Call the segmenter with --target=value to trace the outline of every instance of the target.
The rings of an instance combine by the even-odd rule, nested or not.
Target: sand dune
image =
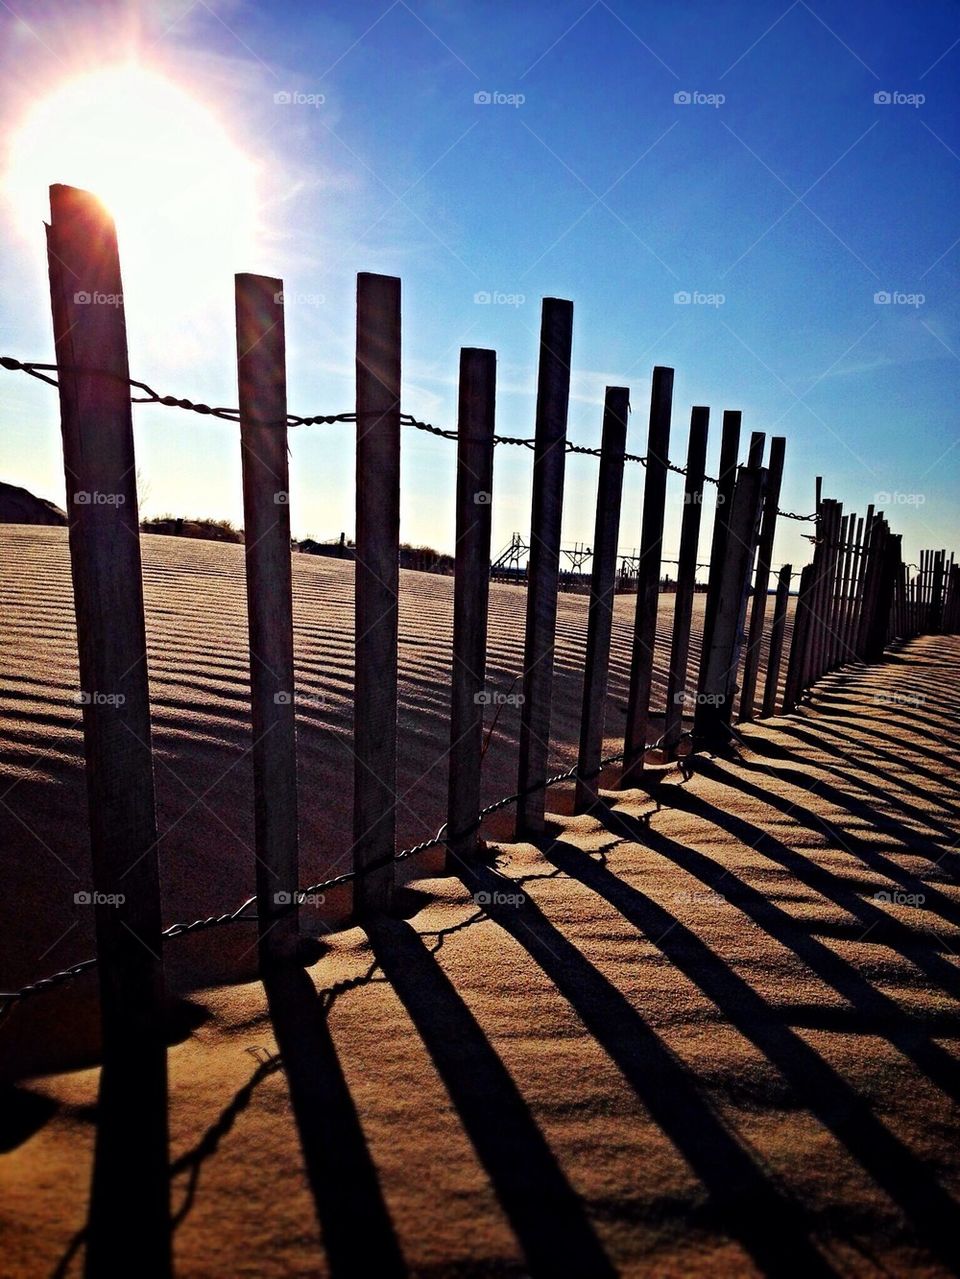
[[[159,536],[142,538],[164,922],[189,920],[233,908],[253,892],[253,825],[247,641],[242,547]],[[0,661],[4,677],[0,738],[0,789],[7,791],[0,818],[9,889],[0,906],[0,954],[5,981],[15,987],[91,954],[93,912],[72,902],[75,891],[90,887],[77,664],[66,530],[0,525]],[[294,576],[302,883],[348,869],[352,832],[353,564],[297,554]],[[434,836],[445,819],[453,579],[403,571],[400,620],[399,845],[404,848]],[[559,596],[551,773],[575,764],[588,601],[582,595]],[[526,592],[517,586],[491,586],[487,687],[497,693],[520,692]],[[516,791],[519,709],[510,705],[487,709],[492,735],[482,771],[484,804]],[[622,748],[635,596],[619,596],[616,602],[607,716],[607,753]],[[171,956],[171,978],[179,988],[236,973],[241,958],[217,940],[195,939]],[[674,597],[665,595],[658,641],[654,706],[662,706]],[[326,905],[332,921],[350,906],[347,889]],[[502,835],[512,828],[509,811],[484,832]],[[698,636],[703,597],[696,597],[694,625]]]
[[[641,1276],[786,1274],[935,1275],[956,1274],[960,1001],[960,896],[955,879],[960,790],[955,769],[960,641],[923,638],[878,668],[829,676],[803,713],[747,729],[749,748],[738,763],[698,759],[691,782],[666,777],[654,802],[642,791],[613,793],[604,819],[561,817],[545,846],[504,845],[477,887],[495,898],[484,906],[454,879],[420,879],[408,889],[407,919],[336,933],[312,968],[271,991],[273,1020],[260,983],[205,990],[180,1003],[170,1058],[177,1266],[184,1276],[334,1274],[345,1250],[377,1274],[391,1255],[416,1276],[620,1273]],[[49,1273],[83,1226],[98,1071],[87,1069],[22,1083],[8,1099],[20,1121],[2,1166],[5,1270],[15,1277]],[[304,1155],[290,1099],[309,1142]]]

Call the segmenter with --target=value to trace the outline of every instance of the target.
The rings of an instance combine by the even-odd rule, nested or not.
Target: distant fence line
[[[547,787],[575,781],[575,812],[587,812],[598,802],[601,773],[622,762],[621,787],[637,782],[645,767],[698,749],[725,750],[735,735],[734,723],[793,709],[820,676],[847,663],[878,661],[891,640],[960,627],[960,567],[942,551],[924,551],[914,578],[882,511],[855,517],[821,494],[811,516],[780,511],[778,503],[787,441],[774,436],[764,466],[765,436],[752,432],[744,465],[739,464],[741,413],[723,413],[719,475],[705,475],[710,409],[693,407],[685,465],[669,461],[674,370],[654,368],[646,453],[627,453],[628,388],[606,388],[600,448],[576,445],[566,437],[574,304],[554,297],[543,300],[535,431],[530,439],[495,434],[496,355],[476,348],[461,351],[457,431],[438,428],[400,412],[400,280],[376,274],[358,276],[356,411],[305,418],[287,414],[282,281],[262,276],[236,276],[239,408],[225,410],[161,395],[129,377],[124,309],[83,304],[87,294],[123,294],[114,225],[89,193],[55,185],[48,242],[56,364],[0,360],[59,388],[81,689],[123,696],[87,698],[83,710],[94,891],[123,903],[96,915],[97,958],[1,996],[7,1006],[99,964],[104,1072],[112,1087],[100,1111],[98,1152],[121,1185],[125,1167],[154,1167],[158,1173],[131,1198],[126,1226],[146,1246],[167,1247],[166,1048],[163,1037],[163,939],[255,917],[263,970],[297,956],[300,897],[352,882],[357,917],[391,908],[398,862],[432,848],[444,847],[451,874],[477,858],[482,817],[515,803],[518,839],[543,835]],[[253,734],[256,895],[222,915],[162,929],[138,512],[131,403],[157,403],[227,420],[240,425]],[[299,886],[291,557],[287,428],[332,421],[356,423],[354,821],[351,869],[315,885]],[[410,849],[396,851],[400,436],[406,424],[457,443],[455,574],[447,820],[436,836]],[[517,793],[480,809],[494,446],[516,444],[533,450],[532,503]],[[577,766],[548,778],[565,460],[573,452],[600,460]],[[602,758],[624,464],[630,460],[646,467],[625,733],[622,751]],[[662,715],[651,704],[668,472],[684,475],[684,498],[665,706]],[[779,567],[770,627],[766,623],[777,518],[814,523],[813,560],[801,570],[790,650],[785,643],[792,565]],[[717,485],[697,683],[688,680],[703,489]],[[96,1232],[104,1269],[122,1254],[109,1229]],[[758,688],[762,644],[769,647],[765,685]],[[145,1132],[143,1115],[163,1118]]]

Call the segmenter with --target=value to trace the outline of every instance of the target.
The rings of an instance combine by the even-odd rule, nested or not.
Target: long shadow
[[[905,814],[921,824],[938,827],[952,838],[956,838],[957,824],[960,820],[960,806],[941,796],[933,796],[907,782],[900,776],[886,772],[871,761],[861,759],[861,772],[856,774],[847,773],[835,765],[824,762],[819,759],[810,762],[816,768],[830,773],[840,781],[853,787],[865,790],[886,802],[892,801]],[[758,754],[767,755],[803,766],[808,762],[782,747],[768,748],[774,745],[750,737],[749,748]],[[878,780],[923,800],[926,806],[921,808],[898,795],[891,796],[890,790],[866,780],[863,775],[865,765]],[[880,814],[874,814],[879,820],[888,821],[895,820]],[[931,812],[932,807],[940,808],[944,816]],[[952,827],[945,817],[954,817],[955,823]],[[870,743],[860,742],[859,746],[861,750]],[[844,761],[849,763],[849,754]]]
[[[703,775],[741,790],[826,838],[840,848],[863,861],[869,868],[901,882],[912,892],[921,892],[939,913],[956,923],[959,918],[957,903],[883,853],[877,852],[873,844],[772,789],[766,789],[747,780],[739,770],[767,773],[762,767],[740,760],[735,771],[705,760],[697,768]],[[858,814],[879,833],[889,834],[905,845],[905,852],[926,858],[960,882],[960,855],[890,819],[882,817],[867,805],[860,804]],[[796,772],[796,780],[785,777],[786,770],[778,770],[770,775],[784,778],[797,787],[854,812],[859,802],[825,783]]]
[[[283,1060],[306,1167],[332,1276],[405,1275],[407,1271],[358,1116],[329,1031],[326,1008],[309,975],[300,968],[280,966],[263,977],[276,1040]]]
[[[806,731],[794,720],[784,720],[776,729],[778,734],[795,737],[798,745],[794,752],[765,736],[751,735],[747,741],[748,749],[756,754],[795,763],[802,767],[809,762],[816,767],[829,771],[840,780],[858,786],[863,785],[862,776],[845,774],[836,764],[825,764],[821,757],[827,753],[841,764],[849,765],[851,761],[851,750],[831,746],[823,737]],[[873,758],[864,758],[865,749],[872,755],[877,753],[871,742],[852,738],[837,731],[836,726],[830,723],[830,733],[847,742],[858,752],[858,761],[880,780],[889,782],[891,786],[928,804],[932,802],[949,813],[954,807],[951,801],[940,796],[932,797],[929,792],[907,780],[902,773],[890,773],[879,767]],[[816,751],[816,759],[808,761],[801,752],[801,745],[807,745]],[[886,761],[897,758],[880,750],[879,755]],[[939,776],[922,768],[917,770],[935,779]]]
[[[707,1224],[739,1241],[762,1271],[772,1274],[831,1275],[835,1272],[810,1239],[810,1222],[801,1205],[776,1186],[701,1094],[690,1070],[668,1049],[624,995],[593,966],[529,899],[521,907],[491,904],[487,908],[492,918],[534,958],[617,1066],[660,1127],[705,1185],[715,1219]],[[480,866],[463,877],[469,889],[489,892],[493,903],[506,886],[515,892],[516,884]]]
[[[871,932],[873,941],[892,946],[953,997],[960,999],[960,972],[939,953],[939,941],[935,945],[857,894],[815,861],[797,852],[761,828],[677,786],[671,805],[702,818],[726,831],[736,840],[780,865],[814,891],[838,905],[863,923],[865,936]],[[698,769],[711,772],[723,784],[769,802],[769,794],[703,760]],[[791,816],[796,816],[796,809],[791,807]]]
[[[480,1026],[414,928],[402,920],[378,918],[367,923],[367,933],[378,962],[424,1042],[523,1249],[532,1274],[540,1276],[614,1276],[614,1271],[585,1213],[583,1204],[565,1177],[510,1074],[486,1038]]]
[[[830,1011],[834,1022],[842,1017],[842,1028],[849,1033],[881,1035],[923,1071],[944,1093],[960,1103],[960,1078],[955,1059],[930,1037],[960,1035],[960,1010],[943,1012],[933,1028],[903,1010],[894,1000],[877,989],[859,971],[807,930],[804,924],[724,866],[704,854],[654,830],[651,825],[607,805],[596,805],[591,811],[610,832],[644,846],[678,866],[727,901],[794,954],[852,1006],[852,1013]],[[595,862],[553,856],[553,848],[548,848],[545,855],[567,874],[594,889],[620,907],[609,895],[610,872]]]
[[[953,867],[960,869],[960,861],[950,848],[943,848],[931,839],[908,829],[891,817],[880,814],[868,804],[838,790],[828,782],[792,768],[772,768],[742,760],[737,767],[773,781],[785,783],[841,808],[864,821],[879,833],[890,836],[902,844],[904,852],[931,859],[948,873],[954,869],[954,880],[960,879]],[[788,804],[791,817],[797,815],[812,829],[816,829],[848,851],[858,856],[871,868],[902,884],[908,892],[921,893],[927,898],[929,906],[950,922],[960,925],[960,904],[890,857],[875,850],[869,842],[845,828],[840,832],[834,823],[805,808],[799,808],[782,796],[777,796],[778,803],[771,800],[771,805],[785,812]],[[940,857],[931,856],[939,851]]]
[[[863,731],[855,739],[856,744],[865,746],[883,756],[883,750],[875,744],[874,738],[878,738],[897,748],[901,754],[886,753],[886,757],[900,763],[906,750],[911,757],[920,756],[942,766],[949,751],[918,743],[914,740],[906,743],[894,734],[884,732],[876,726],[876,721],[872,717],[864,730],[868,738],[865,742]],[[814,723],[827,723],[831,731],[840,730],[841,724],[837,721],[863,719],[863,713],[834,706],[819,713],[817,718],[811,717],[808,708],[802,708],[800,714],[801,720]],[[939,772],[926,769],[912,757],[911,765],[919,772],[925,772],[942,783],[943,777]]]
[[[903,1211],[932,1250],[955,1270],[960,1266],[960,1245],[955,1226],[960,1205],[945,1192],[927,1167],[875,1117],[868,1103],[803,1039],[783,1023],[776,1010],[710,948],[664,908],[570,844],[544,841],[542,850],[546,858],[607,900],[718,1007],[727,1020],[765,1055],[789,1083],[797,1099],[842,1143]],[[526,926],[542,940],[549,933],[552,946],[557,933],[536,908],[524,912]],[[776,1273],[783,1273],[783,1261],[791,1255],[783,1240]],[[514,927],[498,914],[498,922],[515,936]]]
[[[846,727],[831,717],[828,722],[830,735],[836,739],[839,751],[846,751],[847,760],[853,754],[858,755],[868,767],[879,770],[876,761],[902,768],[905,754],[903,743],[894,735],[881,732],[871,726],[864,732],[859,733],[852,725]],[[927,779],[941,790],[945,787],[954,794],[960,794],[960,786],[955,783],[950,770],[957,767],[956,751],[952,760],[949,751],[920,750],[912,744],[906,748],[910,770],[920,779]],[[929,767],[916,758],[917,754],[934,759],[941,766],[937,768]],[[921,799],[927,798],[929,794],[918,784],[913,791]],[[938,794],[934,801],[949,806],[953,801]],[[899,785],[904,785],[902,773],[893,777]],[[886,744],[899,750],[888,749]]]

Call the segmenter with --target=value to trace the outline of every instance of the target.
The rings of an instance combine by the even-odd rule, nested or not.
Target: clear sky
[[[289,407],[300,414],[352,409],[355,273],[366,269],[403,277],[404,411],[453,426],[459,346],[491,346],[499,352],[498,429],[528,436],[533,426],[540,297],[566,296],[576,303],[570,438],[597,444],[605,384],[632,387],[631,449],[643,451],[652,365],[677,368],[672,457],[683,460],[690,405],[712,406],[710,461],[715,466],[722,409],[742,408],[745,427],[788,437],[784,508],[812,511],[814,475],[851,511],[882,504],[912,557],[925,546],[960,548],[960,307],[960,11],[952,0],[735,1],[494,3],[414,0],[255,4],[232,0],[62,4],[6,0],[0,9],[0,104],[4,138],[0,249],[0,354],[52,360],[42,221],[48,181],[93,186],[115,210],[120,231],[132,373],[162,391],[223,404],[236,403],[232,272],[276,274],[286,283]],[[162,409],[137,409],[135,430],[147,512],[241,518],[237,429]],[[332,425],[292,433],[291,498],[294,533],[326,538],[353,531],[353,427]],[[55,392],[17,374],[0,372],[0,477],[63,502]],[[454,445],[410,431],[404,435],[403,539],[449,549],[453,540]],[[497,450],[493,535],[496,548],[529,527],[530,456],[524,450]],[[568,459],[564,541],[592,540],[596,462]],[[621,548],[638,543],[642,472],[633,467],[627,480]],[[781,524],[775,561],[807,559],[800,526]],[[682,481],[671,481],[666,554],[676,554]]]

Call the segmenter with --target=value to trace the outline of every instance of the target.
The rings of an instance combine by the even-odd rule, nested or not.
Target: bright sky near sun
[[[597,444],[605,384],[632,387],[631,450],[643,451],[652,365],[677,368],[672,457],[682,462],[691,404],[712,406],[711,464],[715,465],[722,409],[742,408],[745,428],[788,437],[783,508],[812,511],[814,475],[851,511],[881,505],[913,558],[922,546],[960,547],[960,214],[960,12],[952,1],[731,0],[455,3],[451,0],[258,5],[232,0],[62,4],[11,0],[0,9],[0,226],[0,355],[52,360],[43,225],[51,181],[90,187],[118,219],[132,374],[165,392],[219,404],[236,404],[233,272],[259,271],[285,280],[290,410],[306,415],[352,408],[355,272],[370,269],[403,277],[404,410],[442,425],[455,424],[458,347],[491,346],[499,352],[498,428],[505,434],[532,434],[540,297],[569,297],[576,303],[570,438]],[[241,518],[239,451],[235,426],[144,407],[135,416],[144,512]],[[0,478],[63,502],[56,393],[17,374],[0,372]],[[352,530],[353,442],[350,425],[293,432],[291,514],[295,534],[329,538]],[[403,540],[450,548],[453,539],[454,445],[409,430],[404,436]],[[529,527],[529,453],[497,450],[494,547]],[[568,461],[564,543],[592,540],[596,462],[574,456]],[[630,469],[620,547],[638,543],[642,472]],[[781,524],[774,562],[808,559],[801,526]],[[673,479],[665,554],[676,554],[683,488]]]

